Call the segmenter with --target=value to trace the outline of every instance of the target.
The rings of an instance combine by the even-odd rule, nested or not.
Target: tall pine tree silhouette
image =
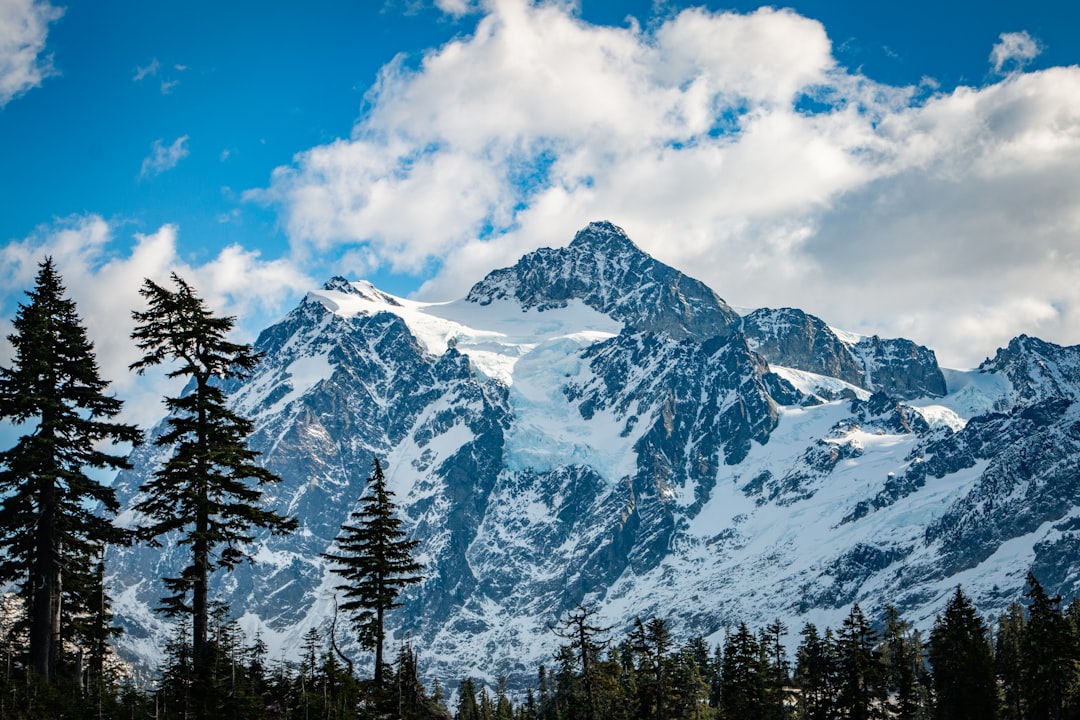
[[[376,457],[360,508],[350,516],[354,524],[343,524],[337,542],[338,551],[323,555],[336,565],[336,571],[346,582],[338,586],[347,600],[340,607],[351,616],[362,646],[374,652],[374,683],[377,689],[383,688],[385,617],[387,612],[400,605],[397,599],[401,591],[408,585],[421,582],[422,578],[418,573],[423,567],[411,558],[418,541],[408,539],[401,526],[380,462]]]
[[[164,579],[169,594],[162,599],[162,610],[171,615],[192,617],[193,668],[196,682],[207,682],[208,670],[209,577],[217,569],[231,569],[247,558],[242,544],[252,541],[254,528],[280,534],[296,527],[296,521],[261,507],[262,486],[280,480],[272,472],[256,464],[257,453],[246,446],[253,423],[228,409],[219,383],[230,378],[242,377],[256,366],[260,357],[247,346],[227,341],[235,318],[214,316],[188,283],[173,273],[174,291],[146,279],[140,293],[148,301],[148,310],[132,314],[138,324],[132,336],[145,355],[130,367],[139,372],[166,363],[173,366],[167,376],[188,378],[188,387],[181,396],[165,398],[168,411],[167,430],[155,439],[155,445],[172,448],[172,455],[141,489],[144,498],[134,507],[151,521],[140,532],[154,545],[163,534],[176,533],[176,542],[190,549],[190,561],[177,576]]]
[[[14,333],[7,338],[15,351],[12,368],[0,368],[0,419],[14,422],[23,434],[14,446],[0,454],[0,586],[11,582],[19,587],[26,609],[31,667],[46,681],[54,681],[63,640],[72,637],[64,619],[87,612],[92,603],[91,569],[107,543],[122,541],[125,535],[106,518],[119,510],[113,489],[90,477],[88,471],[127,468],[125,457],[103,451],[103,443],[137,443],[142,436],[136,427],[111,421],[121,411],[121,401],[103,394],[109,383],[101,379],[91,344],[51,259],[42,261],[28,304],[21,304],[14,320]]]

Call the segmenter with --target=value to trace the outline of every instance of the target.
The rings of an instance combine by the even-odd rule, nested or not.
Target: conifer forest
[[[220,385],[251,370],[260,358],[250,347],[228,340],[235,319],[216,316],[188,283],[175,274],[165,286],[146,280],[131,340],[142,354],[131,371],[161,370],[186,385],[182,394],[164,399],[170,415],[155,440],[165,458],[140,494],[138,527],[122,528],[114,522],[120,506],[102,474],[128,467],[123,449],[145,442],[141,429],[118,421],[122,406],[99,375],[94,349],[51,259],[46,259],[12,322],[10,367],[0,367],[0,420],[17,428],[19,439],[0,451],[0,719],[59,718],[249,719],[456,718],[460,720],[818,720],[953,719],[1054,720],[1080,717],[1080,600],[1051,596],[1029,572],[1024,599],[997,617],[983,617],[959,586],[928,633],[918,631],[882,598],[883,613],[868,615],[855,603],[839,627],[730,624],[719,641],[680,637],[665,617],[639,617],[627,627],[604,626],[594,608],[579,604],[550,628],[560,649],[534,671],[531,686],[509,688],[504,680],[462,677],[454,686],[425,685],[417,647],[388,640],[384,624],[406,588],[421,581],[425,572],[399,519],[379,458],[373,458],[365,491],[326,560],[336,569],[340,613],[328,632],[308,630],[294,660],[272,659],[260,638],[246,638],[226,604],[209,593],[209,579],[246,561],[246,543],[257,533],[291,533],[298,521],[262,508],[262,492],[280,479],[262,466],[246,442],[252,423],[229,408]],[[165,577],[158,611],[174,623],[163,660],[149,678],[138,676],[112,650],[117,633],[103,563],[108,546],[159,545],[167,534],[182,550],[187,563],[173,577]],[[347,635],[367,655],[354,656],[337,645]]]

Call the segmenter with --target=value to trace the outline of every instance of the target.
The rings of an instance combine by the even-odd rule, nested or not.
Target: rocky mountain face
[[[411,639],[426,675],[452,687],[464,676],[526,684],[559,643],[548,627],[579,603],[599,609],[603,623],[620,628],[637,617],[667,616],[681,636],[702,634],[716,642],[732,621],[760,625],[780,616],[795,630],[806,620],[836,627],[854,600],[870,611],[889,600],[909,619],[927,626],[959,582],[986,614],[1017,598],[1030,567],[1052,592],[1076,594],[1080,561],[1080,476],[1073,462],[1080,452],[1080,350],[1021,336],[974,371],[942,371],[932,351],[903,339],[854,337],[796,309],[761,309],[740,317],[708,287],[647,256],[615,225],[594,222],[565,247],[541,249],[479,281],[462,301],[434,304],[394,298],[365,283],[334,278],[256,340],[264,361],[252,376],[228,387],[233,406],[256,422],[251,444],[281,480],[266,502],[301,521],[293,536],[260,538],[251,545],[255,563],[219,580],[215,589],[249,633],[259,632],[276,656],[295,657],[307,629],[330,627],[338,581],[321,558],[363,493],[373,457],[379,457],[425,572],[389,619],[396,639]],[[181,548],[168,544],[164,551],[123,548],[110,558],[110,578],[129,656],[152,665],[169,633],[153,610],[162,589],[156,580],[180,562]],[[116,482],[119,498],[130,505],[164,452],[148,444]],[[340,625],[338,641],[363,658]]]

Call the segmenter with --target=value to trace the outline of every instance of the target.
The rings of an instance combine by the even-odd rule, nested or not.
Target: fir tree
[[[1029,572],[1027,578],[1028,588],[1025,594],[1029,601],[1028,616],[1023,646],[1022,696],[1027,717],[1033,720],[1057,720],[1061,718],[1067,691],[1076,679],[1077,652],[1062,611],[1060,596],[1049,596],[1033,574]]]
[[[896,720],[918,720],[926,715],[928,704],[926,689],[927,679],[922,642],[918,632],[911,629],[907,622],[902,619],[895,607],[887,605],[885,613],[881,654],[884,666],[884,675],[886,692],[889,698],[890,716]]]
[[[360,509],[350,515],[355,524],[344,524],[337,541],[338,552],[324,555],[336,565],[336,571],[346,582],[336,588],[343,591],[346,601],[340,607],[351,615],[362,646],[374,651],[374,683],[377,690],[383,687],[383,648],[385,637],[385,614],[400,604],[397,599],[401,591],[408,585],[421,582],[422,578],[418,573],[423,567],[411,558],[417,542],[407,538],[401,526],[380,462],[375,458],[372,476],[368,478],[368,492],[362,499]]]
[[[885,693],[882,667],[877,649],[878,635],[856,603],[843,623],[837,638],[839,680],[837,705],[844,717],[854,720],[876,720],[884,715]]]
[[[934,720],[992,720],[998,713],[997,683],[994,672],[994,663],[987,626],[958,586],[942,615],[937,618],[930,635],[929,657],[935,694]]]
[[[122,542],[126,536],[95,508],[110,516],[119,510],[113,489],[91,478],[87,471],[129,468],[125,458],[100,450],[102,444],[137,443],[141,436],[136,427],[111,421],[121,410],[121,401],[103,394],[108,383],[100,378],[91,342],[52,262],[49,258],[42,262],[28,304],[20,304],[8,339],[15,351],[12,368],[0,368],[0,420],[10,421],[26,432],[12,448],[0,453],[0,583],[17,585],[25,603],[31,667],[47,682],[54,681],[64,639],[71,635],[62,618],[90,612],[93,606],[93,583],[89,575],[107,543]]]
[[[188,390],[178,397],[167,397],[168,429],[154,441],[157,445],[174,449],[171,456],[142,488],[143,499],[134,507],[150,521],[140,532],[153,545],[162,534],[177,533],[179,544],[190,548],[190,561],[177,576],[164,579],[169,594],[162,599],[162,609],[167,615],[192,617],[193,664],[197,681],[208,680],[209,577],[216,569],[230,570],[248,557],[242,546],[253,539],[253,528],[282,533],[296,527],[296,522],[260,507],[262,486],[280,479],[254,462],[258,455],[245,444],[253,424],[227,408],[220,382],[243,376],[255,367],[260,357],[247,346],[233,343],[226,339],[234,324],[234,317],[215,317],[191,287],[174,273],[172,291],[147,279],[139,292],[148,302],[148,310],[132,314],[138,324],[132,335],[144,356],[130,367],[140,373],[154,366],[171,363],[170,378],[188,378]]]
[[[768,671],[766,685],[770,708],[766,717],[775,720],[784,720],[788,715],[786,699],[786,687],[790,679],[790,668],[786,656],[786,652],[781,639],[789,630],[778,618],[765,627],[761,637],[761,649],[763,654],[764,666]]]
[[[1023,718],[1022,707],[1023,703],[1022,696],[1024,647],[1024,640],[1026,633],[1026,615],[1023,607],[1017,602],[1013,602],[999,618],[995,637],[994,660],[995,672],[1002,689],[1003,701],[1001,709],[1003,720],[1019,720]]]
[[[766,716],[770,709],[767,690],[768,678],[762,662],[761,646],[758,640],[745,624],[741,623],[735,633],[728,636],[724,645],[721,673],[720,707],[727,718],[758,718]]]
[[[556,635],[570,641],[570,649],[577,654],[581,670],[581,682],[584,694],[584,704],[582,717],[591,720],[597,716],[596,677],[596,667],[603,644],[596,638],[599,634],[607,632],[611,628],[596,626],[590,620],[597,612],[579,605],[574,611],[570,612],[560,625],[552,628]]]
[[[800,717],[806,720],[828,720],[834,716],[835,694],[837,667],[831,631],[827,630],[824,638],[820,636],[815,625],[807,622],[801,633],[802,639],[796,653],[795,681],[800,690],[799,699]]]

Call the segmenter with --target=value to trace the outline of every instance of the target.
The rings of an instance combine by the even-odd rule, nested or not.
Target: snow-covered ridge
[[[428,353],[440,355],[452,347],[469,357],[472,367],[483,375],[512,386],[515,380],[514,369],[520,359],[540,345],[564,339],[587,337],[591,343],[616,335],[624,328],[622,323],[587,306],[579,300],[569,300],[564,307],[523,310],[520,305],[509,299],[496,300],[484,307],[464,300],[436,303],[421,302],[392,296],[377,290],[368,282],[349,283],[355,291],[327,289],[309,293],[308,298],[319,302],[330,311],[344,318],[388,312],[401,318]]]

